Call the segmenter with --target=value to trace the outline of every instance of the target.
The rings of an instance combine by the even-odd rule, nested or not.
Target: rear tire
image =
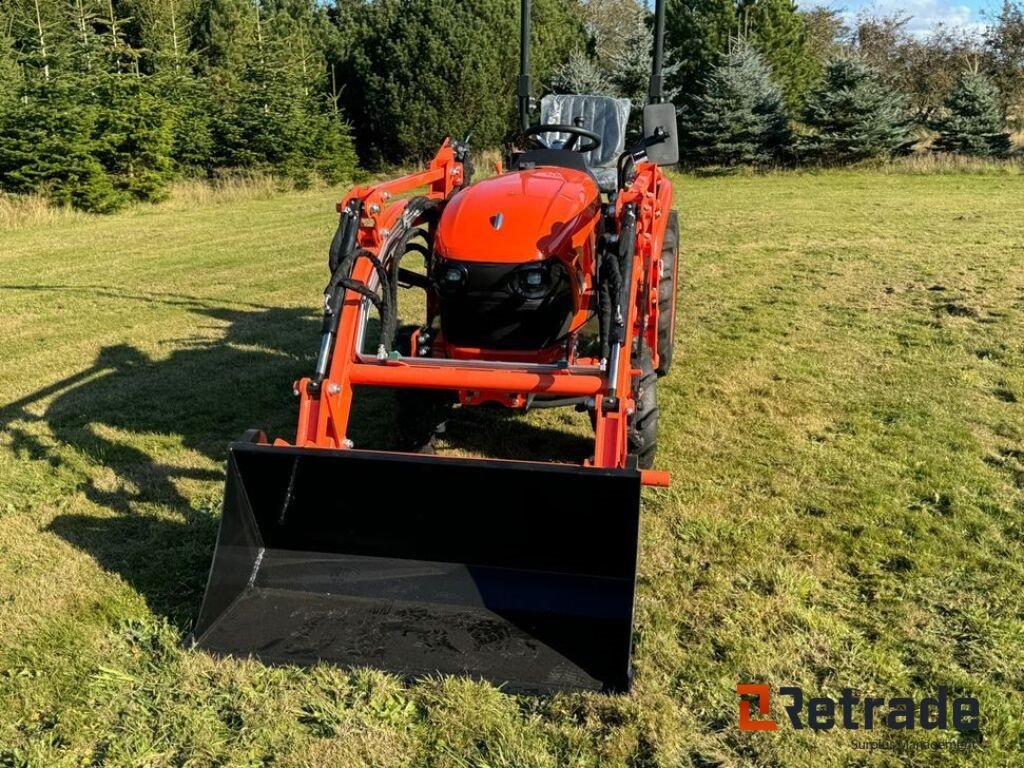
[[[656,372],[659,377],[667,374],[671,366],[673,355],[675,324],[675,312],[678,290],[678,257],[679,235],[678,212],[673,209],[670,213],[661,255],[662,269],[658,287],[659,316],[658,327],[658,345],[659,363]]]
[[[637,464],[640,469],[649,469],[653,467],[657,446],[659,411],[657,397],[657,384],[658,374],[654,368],[650,349],[644,348],[639,361],[634,361],[635,366],[641,369],[641,375],[634,379],[633,395],[636,409],[632,417],[628,434],[628,452],[637,456]]]

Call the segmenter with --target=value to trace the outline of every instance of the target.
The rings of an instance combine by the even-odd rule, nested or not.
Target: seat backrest
[[[541,99],[541,124],[563,124],[572,125],[575,118],[583,117],[583,127],[596,133],[601,137],[602,142],[599,148],[584,155],[587,165],[592,168],[603,168],[612,167],[624,149],[630,109],[630,100],[596,95],[566,94],[549,94]],[[541,136],[546,143],[566,141],[567,134],[550,133]],[[584,144],[587,139],[579,139]]]

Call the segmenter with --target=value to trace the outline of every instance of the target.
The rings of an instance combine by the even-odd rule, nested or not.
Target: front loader
[[[341,222],[331,245],[321,342],[315,370],[293,386],[299,401],[298,428],[292,443],[253,431],[229,447],[224,510],[207,589],[189,644],[217,653],[257,657],[269,663],[367,665],[412,677],[436,673],[470,675],[523,691],[628,690],[642,485],[667,486],[668,473],[654,468],[658,413],[655,384],[671,363],[678,271],[678,226],[671,183],[659,167],[678,162],[675,109],[661,98],[664,1],[657,1],[650,102],[644,110],[642,136],[626,147],[629,101],[597,96],[547,96],[541,101],[541,123],[531,125],[530,1],[522,0],[521,132],[496,176],[472,183],[468,146],[446,140],[426,170],[387,182],[354,188],[337,204]],[[568,407],[589,414],[594,430],[593,453],[583,464],[444,457],[424,452],[417,426],[452,404],[509,408]],[[359,450],[348,437],[355,387],[394,387],[399,398],[403,452]],[[398,298],[404,290],[424,290],[427,310],[421,325],[398,327]]]

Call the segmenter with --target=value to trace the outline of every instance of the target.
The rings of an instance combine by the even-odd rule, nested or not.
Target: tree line
[[[1007,0],[983,33],[937,27],[924,36],[910,33],[908,16],[863,14],[848,26],[838,11],[822,8],[800,13],[786,0],[758,0],[756,15],[732,15],[732,5],[717,18],[710,12],[694,14],[700,25],[713,27],[725,41],[723,49],[704,59],[694,58],[686,63],[699,85],[682,99],[681,123],[686,161],[695,166],[729,166],[746,164],[847,163],[923,150],[1002,158],[1012,152],[1011,132],[1024,130],[1024,6]],[[765,18],[782,18],[781,7],[790,7],[801,21],[796,27],[772,21],[764,32]],[[676,0],[687,7],[725,7],[705,0]],[[778,39],[771,30],[784,28],[790,31]],[[771,40],[785,40],[781,49]]]
[[[518,54],[518,3],[499,0],[4,0],[0,0],[0,191],[39,194],[86,210],[110,211],[136,200],[159,200],[174,179],[261,169],[303,182],[315,176],[337,182],[365,168],[418,161],[434,152],[442,136],[471,137],[475,147],[498,147],[513,134]],[[1020,127],[1024,116],[1024,20],[1021,5],[1008,1],[983,37],[938,30],[924,38],[910,35],[901,17],[863,17],[848,29],[834,10],[801,11],[789,0],[668,0],[666,80],[680,111],[685,160],[697,166],[794,162],[842,162],[905,150],[928,129],[941,150],[996,155],[1008,151],[1007,125]],[[534,0],[533,71],[540,90],[608,93],[643,104],[650,67],[651,41],[649,10],[643,0]]]

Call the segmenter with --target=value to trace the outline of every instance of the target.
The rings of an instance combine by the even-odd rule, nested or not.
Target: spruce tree
[[[985,76],[975,72],[966,72],[960,76],[945,103],[947,112],[934,121],[933,128],[940,133],[931,148],[936,151],[979,156],[1004,156],[1008,154],[1011,146],[1009,134],[1006,130],[1006,118],[998,90]]]
[[[95,156],[100,161],[116,188],[129,199],[146,202],[157,201],[167,196],[169,182],[173,175],[172,149],[173,145],[172,111],[170,106],[154,88],[151,80],[128,74],[108,74],[97,93],[97,120],[95,128]]]
[[[221,80],[238,78],[257,43],[257,14],[260,9],[249,0],[202,0],[195,21],[193,46],[199,54],[198,67],[200,73]]]
[[[813,133],[803,145],[807,153],[824,163],[849,163],[867,159],[890,156],[908,144],[909,127],[904,98],[883,83],[878,73],[859,59],[850,57],[833,61],[826,67],[822,83],[810,93],[803,120]]]
[[[568,59],[555,73],[552,79],[551,88],[558,93],[609,95],[613,94],[613,86],[594,60],[581,49],[577,48],[571,52]]]
[[[630,99],[633,109],[638,113],[647,102],[652,64],[653,30],[647,19],[647,13],[642,9],[637,9],[623,35],[623,43],[620,49],[611,56],[611,81],[620,96]],[[679,93],[677,79],[680,67],[669,55],[663,64],[663,74],[664,78],[663,97],[665,101],[672,102]]]
[[[730,38],[737,33],[736,0],[667,0],[666,11],[666,50],[679,66],[671,85],[679,89],[681,102],[688,105],[699,93],[701,86],[718,62],[720,55],[728,50]]]
[[[456,3],[441,3],[434,0],[378,0],[351,10],[352,26],[359,34],[349,59],[337,62],[336,72],[344,76],[344,94],[355,115],[361,150],[373,163],[419,160],[433,155],[445,135],[460,139],[471,133],[476,146],[499,146],[514,125],[515,73],[518,66],[518,5],[502,0],[462,0]],[[582,25],[563,0],[533,0],[533,68],[535,96],[574,49],[585,45]]]
[[[761,54],[770,66],[775,80],[782,89],[791,110],[799,108],[810,86],[820,76],[820,66],[814,55],[805,20],[793,0],[740,0],[737,11],[741,32]]]
[[[5,105],[17,98],[22,86],[22,73],[18,63],[14,48],[15,42],[5,29],[0,29],[0,110],[3,110]]]
[[[685,106],[681,112],[680,123],[684,161],[696,166],[758,165],[779,161],[784,155],[790,138],[786,108],[782,92],[773,82],[770,68],[749,43],[741,40],[734,43],[729,53],[722,57],[701,85],[700,93],[691,105]]]
[[[199,11],[199,0],[121,0],[137,29],[134,33],[138,46],[146,51],[147,57],[146,71],[154,73],[172,73],[183,76],[194,63],[195,58],[191,50],[193,35]]]
[[[220,108],[212,119],[212,132],[218,165],[276,171],[304,182],[315,173],[334,181],[350,176],[355,167],[354,147],[348,129],[325,92],[325,55],[311,34],[311,18],[292,13],[295,5],[255,6],[253,44],[240,71],[221,82],[214,92]]]
[[[37,193],[45,194],[56,203],[95,212],[111,212],[126,202],[127,196],[116,189],[110,176],[97,157],[97,108],[79,99],[75,81],[70,78],[61,78],[51,71],[50,79],[40,78],[26,84],[20,97],[0,114],[0,186],[4,191],[22,194]]]

